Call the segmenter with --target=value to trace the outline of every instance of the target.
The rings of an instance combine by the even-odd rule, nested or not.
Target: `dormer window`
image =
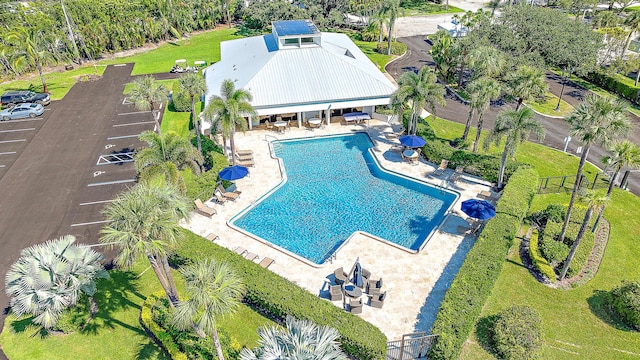
[[[311,20],[288,20],[284,21],[277,21],[272,23],[272,32],[275,39],[277,39],[278,49],[293,48],[312,46],[321,44],[321,34]]]

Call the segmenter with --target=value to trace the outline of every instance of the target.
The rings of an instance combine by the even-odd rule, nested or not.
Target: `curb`
[[[534,109],[527,104],[523,102],[522,104],[533,111],[533,112],[537,114],[548,118],[557,119],[563,119],[567,116],[555,116],[542,113],[539,112]]]

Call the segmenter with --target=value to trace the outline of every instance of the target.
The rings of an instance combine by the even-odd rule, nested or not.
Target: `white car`
[[[43,105],[34,103],[22,103],[24,104],[19,104],[11,108],[0,111],[0,119],[7,121],[7,120],[11,120],[23,118],[34,118],[43,114],[44,113],[44,109]]]

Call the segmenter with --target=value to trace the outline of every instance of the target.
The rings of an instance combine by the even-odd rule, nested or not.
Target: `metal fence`
[[[572,192],[575,182],[576,175],[566,175],[564,176],[560,176],[543,178],[539,180],[538,193],[543,194],[553,193]],[[580,188],[583,189],[591,189],[589,190],[607,188],[609,185],[609,177],[601,173],[597,173],[590,182],[589,178],[585,175],[582,175],[580,183]]]
[[[403,335],[401,340],[397,340],[388,342],[388,349],[386,359],[391,360],[420,359],[427,359],[427,353],[434,343],[438,335],[428,335],[424,332],[418,332],[414,333]]]

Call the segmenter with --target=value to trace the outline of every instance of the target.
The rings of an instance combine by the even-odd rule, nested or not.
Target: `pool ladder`
[[[282,148],[282,144],[276,136],[266,134],[265,137],[265,141],[269,141],[271,151],[271,155],[273,158],[277,157],[277,156],[276,152],[280,151]]]

